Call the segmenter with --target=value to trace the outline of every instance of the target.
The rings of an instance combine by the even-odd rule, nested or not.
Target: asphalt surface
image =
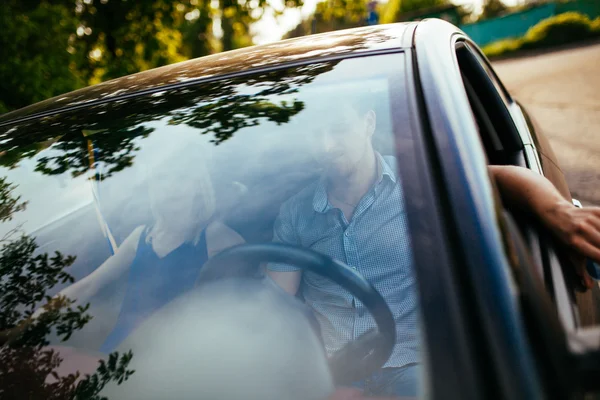
[[[550,141],[568,181],[573,197],[578,198],[582,203],[600,205],[600,43],[527,57],[494,62],[494,68],[511,94],[523,104],[538,123]]]

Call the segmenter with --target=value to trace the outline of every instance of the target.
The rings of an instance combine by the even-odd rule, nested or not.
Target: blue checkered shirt
[[[275,241],[309,248],[344,262],[362,274],[384,297],[393,313],[396,323],[397,341],[392,354],[384,367],[399,367],[420,361],[416,284],[413,272],[411,245],[401,183],[394,171],[396,164],[394,157],[383,157],[377,154],[381,172],[378,180],[360,201],[349,223],[340,210],[329,204],[324,178],[316,181],[285,202],[275,223],[274,234]],[[303,272],[301,290],[305,301],[312,308],[320,323],[324,342],[328,353],[333,352],[375,326],[375,322],[362,303],[336,284],[311,272]],[[269,264],[268,269],[275,271],[296,271],[298,267],[282,264]]]

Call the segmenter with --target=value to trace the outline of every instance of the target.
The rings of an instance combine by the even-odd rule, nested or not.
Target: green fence
[[[535,25],[542,20],[565,12],[573,11],[588,15],[592,19],[600,16],[600,0],[579,0],[577,1],[550,3],[535,7],[524,11],[511,14],[497,18],[483,21],[472,24],[462,25],[461,29],[479,45],[482,46],[498,40],[523,36],[529,28]]]

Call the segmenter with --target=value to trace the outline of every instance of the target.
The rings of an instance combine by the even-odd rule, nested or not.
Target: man
[[[394,315],[397,331],[397,342],[390,358],[382,369],[369,378],[355,384],[370,395],[416,396],[420,365],[418,306],[412,264],[412,257],[401,183],[398,177],[394,158],[382,156],[373,149],[372,139],[376,126],[376,112],[346,100],[338,108],[338,112],[325,122],[323,131],[313,137],[313,146],[324,169],[323,176],[283,204],[274,229],[274,241],[307,247],[345,262],[368,279],[385,298]],[[595,260],[600,260],[600,208],[577,209],[564,199],[548,180],[526,169],[515,167],[492,166],[489,170],[507,201],[535,213],[558,237]],[[293,296],[297,293],[302,281],[303,297],[319,320],[326,349],[331,353],[373,327],[374,323],[362,304],[334,283],[289,265],[272,264],[267,267],[268,274],[277,284]]]

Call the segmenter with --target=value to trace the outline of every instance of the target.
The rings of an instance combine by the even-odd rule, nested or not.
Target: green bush
[[[588,16],[575,12],[568,12],[545,19],[541,21],[529,29],[522,38],[505,39],[487,45],[482,48],[483,52],[489,57],[495,57],[525,49],[534,49],[554,46],[576,42],[600,35],[600,16],[592,21]]]
[[[488,57],[495,57],[509,53],[517,51],[522,47],[523,43],[523,39],[505,39],[494,42],[483,47],[482,50]]]
[[[523,48],[535,48],[546,47],[565,44],[574,42],[592,37],[592,21],[585,15],[574,12],[567,12],[541,21],[537,24],[529,29],[524,37]]]
[[[593,35],[597,36],[600,35],[600,17],[597,18],[591,22],[592,31]]]

